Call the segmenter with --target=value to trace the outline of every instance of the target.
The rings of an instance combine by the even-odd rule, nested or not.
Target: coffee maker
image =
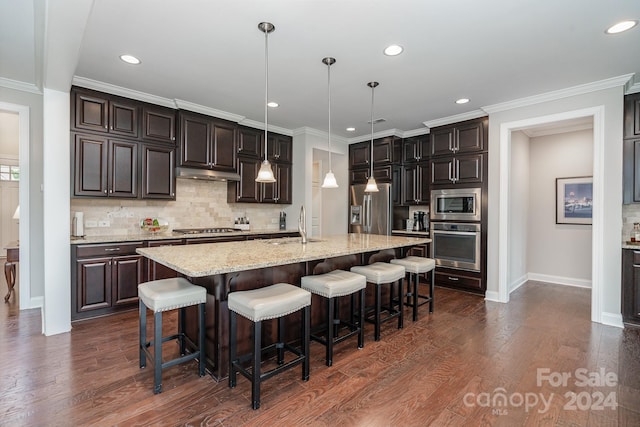
[[[414,214],[414,222],[413,231],[426,231],[425,220],[426,213],[423,211],[415,211]]]

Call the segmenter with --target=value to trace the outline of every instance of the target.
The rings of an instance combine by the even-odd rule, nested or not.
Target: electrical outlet
[[[102,221],[98,221],[98,227],[110,227],[110,221],[106,220],[100,220]]]
[[[98,225],[97,221],[93,220],[87,220],[84,225],[85,225],[86,228],[94,228],[98,226]]]

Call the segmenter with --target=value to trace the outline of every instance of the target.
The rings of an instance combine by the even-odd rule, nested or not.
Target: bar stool
[[[162,392],[162,385],[161,374],[163,369],[195,359],[199,360],[199,376],[205,376],[205,317],[206,289],[200,286],[194,285],[184,278],[178,277],[146,282],[138,285],[139,309],[139,368],[145,368],[147,356],[154,364],[154,395]],[[185,308],[198,304],[198,346],[184,333],[184,326]],[[178,334],[162,337],[162,312],[179,309],[178,324]],[[176,339],[178,342],[181,356],[163,363],[162,350],[162,343]],[[154,312],[154,335],[153,340],[147,341],[146,332],[146,312],[147,308]],[[187,355],[185,349],[186,345],[193,351]],[[149,347],[154,349],[152,357]]]
[[[391,263],[404,266],[409,278],[406,295],[408,304],[413,307],[413,321],[417,321],[418,317],[418,307],[428,302],[429,304],[429,312],[433,313],[434,300],[435,266],[435,259],[415,256],[407,256],[406,258],[389,260]],[[428,272],[431,271],[429,296],[420,295],[418,289],[420,275]],[[415,275],[413,281],[413,290],[411,286],[412,280],[412,275]],[[418,301],[419,299],[424,299],[420,304]]]
[[[376,284],[375,297],[374,316],[372,321],[368,316],[365,320],[374,323],[374,341],[380,341],[380,324],[396,317],[398,318],[398,329],[402,329],[403,323],[402,291],[403,287],[402,281],[405,276],[405,269],[403,266],[381,262],[376,262],[369,265],[351,267],[350,271],[356,273],[364,275],[368,283]],[[390,295],[389,306],[384,308],[388,311],[389,315],[381,319],[382,304],[381,306],[381,285],[390,284]],[[397,300],[394,297],[394,283],[399,280],[399,294]],[[393,307],[397,301],[397,309]]]
[[[311,294],[307,291],[291,284],[280,283],[253,290],[232,292],[228,294],[228,304],[230,319],[230,327],[229,388],[235,387],[238,372],[250,380],[252,385],[252,406],[254,410],[260,408],[260,388],[261,382],[298,364],[302,364],[302,380],[307,381],[309,377],[309,338]],[[301,334],[302,344],[301,351],[283,341],[284,316],[302,310]],[[237,356],[237,314],[246,318],[252,322],[253,338],[253,352],[245,355]],[[277,334],[277,342],[262,348],[262,320],[278,319]],[[278,366],[261,374],[262,353],[276,348]],[[298,357],[284,364],[284,353],[286,349]],[[246,369],[241,365],[250,360],[252,361],[250,369]]]
[[[326,366],[332,366],[333,352],[333,346],[357,334],[358,338],[358,348],[364,348],[364,312],[366,281],[366,276],[341,270],[335,270],[325,274],[301,277],[301,287],[314,294],[326,298],[327,302],[326,330],[324,337],[311,333],[310,338],[326,346]],[[340,320],[336,303],[339,297],[351,295],[351,309],[349,321]],[[355,293],[359,293],[359,320],[355,320]],[[351,331],[339,337],[340,330],[343,325],[349,328]]]

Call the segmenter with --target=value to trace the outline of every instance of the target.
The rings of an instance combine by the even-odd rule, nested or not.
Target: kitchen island
[[[228,374],[228,318],[227,297],[229,292],[253,289],[283,282],[299,285],[301,276],[324,273],[337,269],[347,270],[352,266],[384,261],[403,256],[410,247],[431,243],[430,238],[371,235],[367,234],[347,234],[309,239],[308,244],[302,244],[299,238],[287,238],[146,248],[137,248],[137,252],[151,260],[173,269],[194,283],[206,288],[208,293],[206,312],[206,340],[207,364],[214,378],[220,380]],[[241,353],[249,351],[250,341],[250,324],[239,319],[238,348]],[[321,323],[325,307],[314,295],[312,302],[312,325]],[[187,334],[196,338],[196,314],[194,310],[187,315]],[[268,322],[263,328],[264,340],[268,341],[273,339],[275,331]],[[287,340],[296,341],[298,328],[288,328]],[[297,314],[293,314],[289,322],[297,322]]]

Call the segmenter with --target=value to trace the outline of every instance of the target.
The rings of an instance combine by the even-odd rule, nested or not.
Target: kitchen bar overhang
[[[321,274],[337,269],[349,270],[352,266],[393,259],[404,256],[410,247],[432,243],[431,239],[422,237],[407,237],[365,234],[346,234],[309,239],[308,244],[302,244],[299,238],[289,238],[145,248],[140,248],[136,251],[149,259],[173,269],[194,283],[205,287],[208,293],[206,311],[206,338],[207,366],[215,380],[221,380],[228,375],[228,316],[227,297],[230,292],[253,289],[284,282],[299,285],[302,275]],[[250,326],[248,322],[240,322],[238,331],[239,351],[248,353],[250,344]],[[325,306],[318,301],[312,301],[312,327],[322,322]],[[187,334],[193,338],[197,337],[196,311],[188,311],[186,318]],[[286,341],[296,341],[298,328],[287,328]],[[265,327],[262,334],[267,341],[274,339],[275,328]],[[290,322],[296,322],[294,314]]]

